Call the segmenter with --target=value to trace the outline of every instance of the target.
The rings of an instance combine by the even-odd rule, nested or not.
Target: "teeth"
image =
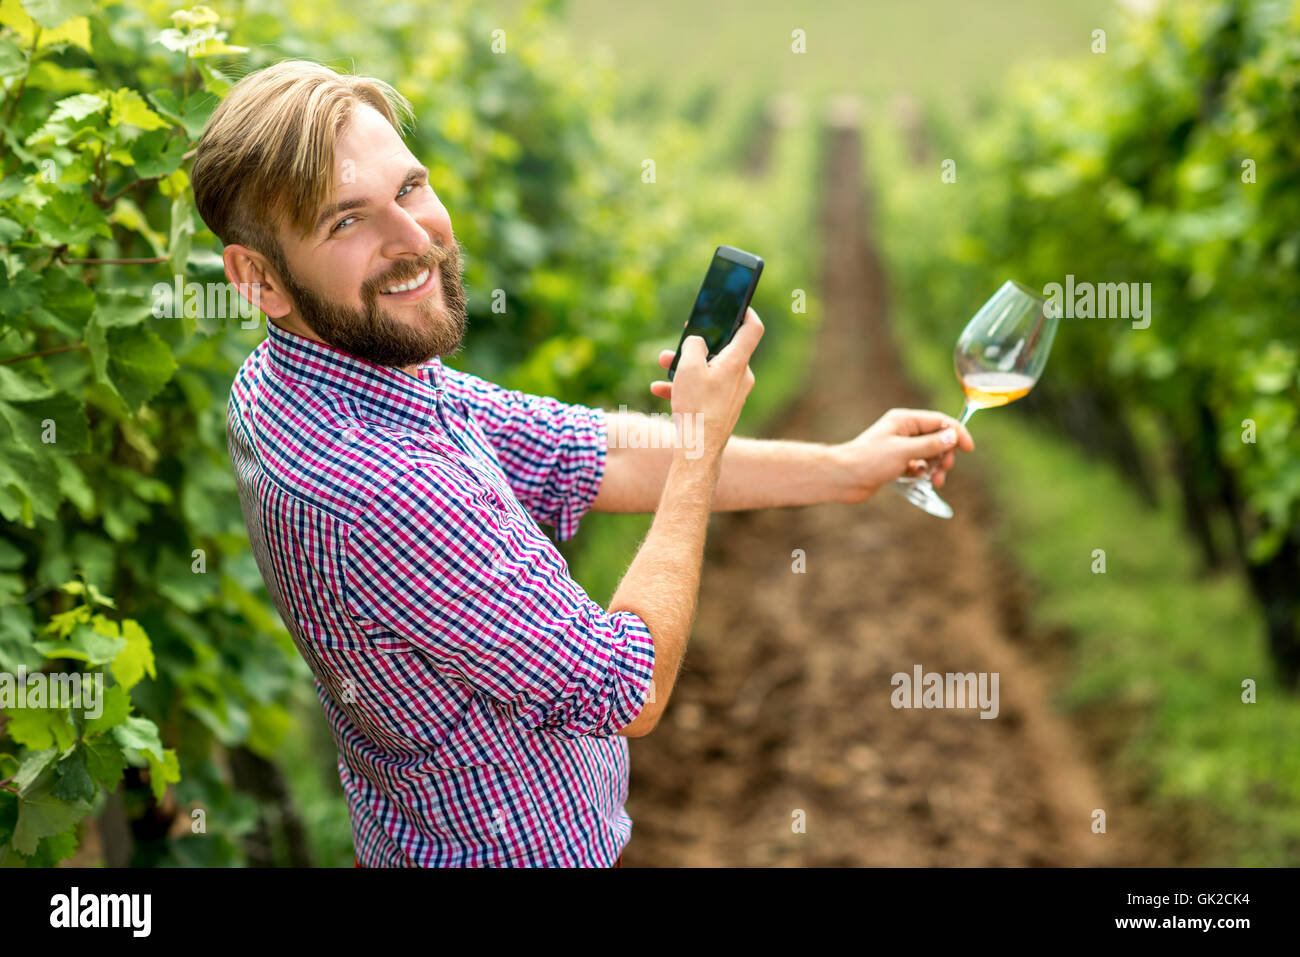
[[[389,294],[412,290],[424,284],[428,279],[430,274],[429,270],[425,270],[413,279],[406,283],[388,288],[384,292]]]

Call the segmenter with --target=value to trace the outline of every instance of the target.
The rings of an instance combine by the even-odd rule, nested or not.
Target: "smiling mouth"
[[[411,300],[422,298],[431,292],[436,284],[438,273],[438,266],[423,270],[410,280],[390,286],[381,291],[381,295],[390,299]]]

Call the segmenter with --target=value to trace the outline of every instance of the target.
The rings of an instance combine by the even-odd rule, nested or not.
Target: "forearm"
[[[712,461],[689,461],[680,456],[670,459],[663,491],[650,530],[615,592],[608,611],[630,611],[638,615],[648,627],[656,650],[651,696],[638,718],[617,733],[636,737],[651,730],[665,707],[677,677],[696,611],[704,545],[719,466],[716,454]]]
[[[712,510],[726,511],[846,501],[849,491],[849,475],[833,445],[796,441],[759,439],[732,436],[725,448]],[[684,444],[684,453],[690,453],[688,432],[679,440],[672,419],[629,412],[607,413],[607,450],[606,478],[591,509],[598,512],[652,512],[660,501],[676,444]]]

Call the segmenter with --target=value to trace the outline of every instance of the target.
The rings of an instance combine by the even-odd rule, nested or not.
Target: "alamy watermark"
[[[895,709],[914,708],[927,708],[962,709],[980,707],[980,719],[995,719],[999,712],[999,673],[948,673],[924,672],[921,664],[915,664],[912,673],[898,672],[891,677],[891,704]]]
[[[1043,295],[1049,300],[1044,311],[1051,318],[1119,318],[1133,320],[1132,329],[1147,329],[1151,319],[1151,283],[1107,283],[1075,282],[1073,274],[1067,274],[1064,284],[1052,282],[1043,287]]]
[[[690,459],[698,458],[704,453],[700,443],[702,413],[629,412],[627,405],[619,405],[610,448],[671,448],[682,447],[686,457]]]
[[[152,315],[158,319],[197,318],[219,319],[238,318],[242,329],[256,328],[260,321],[260,283],[183,282],[183,276],[176,274],[173,283],[159,282],[152,287]]]
[[[26,667],[19,665],[16,674],[0,671],[0,708],[75,708],[83,710],[86,718],[97,719],[102,715],[104,674],[100,672],[85,674],[79,672],[65,673],[53,673],[37,672],[29,676]]]

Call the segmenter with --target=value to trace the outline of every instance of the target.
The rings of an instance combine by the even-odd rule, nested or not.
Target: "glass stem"
[[[964,402],[963,408],[958,419],[959,423],[964,426],[978,409],[978,407],[972,405],[969,400]],[[938,456],[929,460],[929,466],[924,477],[925,482],[930,482],[933,473],[942,456]]]

